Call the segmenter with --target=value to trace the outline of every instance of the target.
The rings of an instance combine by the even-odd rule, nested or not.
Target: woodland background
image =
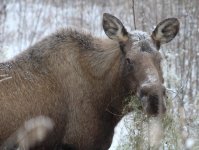
[[[117,127],[111,150],[146,149],[162,149],[166,150],[189,149],[199,149],[199,59],[199,8],[199,0],[134,0],[135,23],[133,17],[133,0],[0,0],[0,48],[1,56],[6,56],[6,58],[10,58],[31,45],[40,40],[47,35],[62,27],[71,27],[85,30],[99,37],[105,37],[101,24],[102,15],[105,11],[118,17],[123,23],[129,31],[135,29],[135,24],[137,29],[151,33],[157,24],[162,20],[169,17],[175,17],[179,19],[181,25],[179,34],[171,43],[162,46],[161,51],[163,58],[163,64],[165,83],[167,90],[168,97],[167,102],[167,114],[164,119],[154,118],[148,119],[135,107],[139,104],[132,100],[128,105],[134,107],[135,111],[124,117]]]

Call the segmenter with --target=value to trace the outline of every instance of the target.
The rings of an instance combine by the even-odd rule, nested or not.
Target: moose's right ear
[[[124,42],[128,40],[128,33],[123,25],[119,19],[107,13],[104,13],[103,16],[103,28],[107,36],[111,39],[115,40],[119,42]]]

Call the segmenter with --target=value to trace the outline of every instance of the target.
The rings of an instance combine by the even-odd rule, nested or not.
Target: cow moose
[[[114,128],[123,116],[114,114],[122,114],[122,110],[125,105],[124,99],[129,96],[137,95],[142,103],[143,112],[150,116],[155,116],[165,113],[166,109],[164,98],[165,91],[163,75],[161,67],[161,55],[159,51],[161,44],[169,42],[175,37],[179,30],[179,21],[175,18],[168,18],[158,24],[154,31],[150,35],[144,32],[140,31],[127,32],[120,20],[108,13],[104,13],[102,24],[105,33],[109,38],[104,39],[98,38],[86,33],[70,29],[63,29],[47,37],[16,56],[12,59],[0,64],[0,75],[5,74],[11,78],[1,81],[0,86],[0,145],[4,141],[22,125],[25,121],[38,116],[46,116],[52,119],[54,123],[54,127],[45,140],[31,149],[41,149],[50,150],[63,145],[63,149],[68,147],[75,150],[106,150],[110,147],[114,132]]]

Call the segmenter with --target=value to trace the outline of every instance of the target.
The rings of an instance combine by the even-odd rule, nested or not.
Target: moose
[[[145,32],[139,31],[128,32],[119,19],[108,13],[103,14],[102,24],[104,31],[108,38],[104,39],[98,37],[94,37],[90,34],[72,29],[62,29],[47,37],[11,59],[0,64],[0,74],[6,75],[11,78],[0,81],[0,145],[11,135],[21,127],[25,121],[38,116],[46,116],[52,119],[54,124],[54,128],[44,140],[30,149],[41,149],[50,150],[59,147],[62,149],[85,150],[106,150],[110,147],[115,127],[122,117],[122,111],[125,105],[124,99],[130,96],[136,95],[141,101],[143,112],[149,116],[155,116],[166,113],[166,108],[164,100],[165,92],[163,73],[161,67],[161,55],[159,51],[161,45],[170,42],[177,34],[179,30],[179,21],[175,18],[168,18],[159,23],[150,35]]]

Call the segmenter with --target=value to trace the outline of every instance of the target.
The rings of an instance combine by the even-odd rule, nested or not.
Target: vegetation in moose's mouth
[[[137,96],[131,96],[127,97],[124,101],[125,105],[126,104],[123,110],[123,114],[128,114],[126,113],[132,112],[132,110],[137,112],[138,113],[143,113],[142,109],[142,105],[141,102]]]

